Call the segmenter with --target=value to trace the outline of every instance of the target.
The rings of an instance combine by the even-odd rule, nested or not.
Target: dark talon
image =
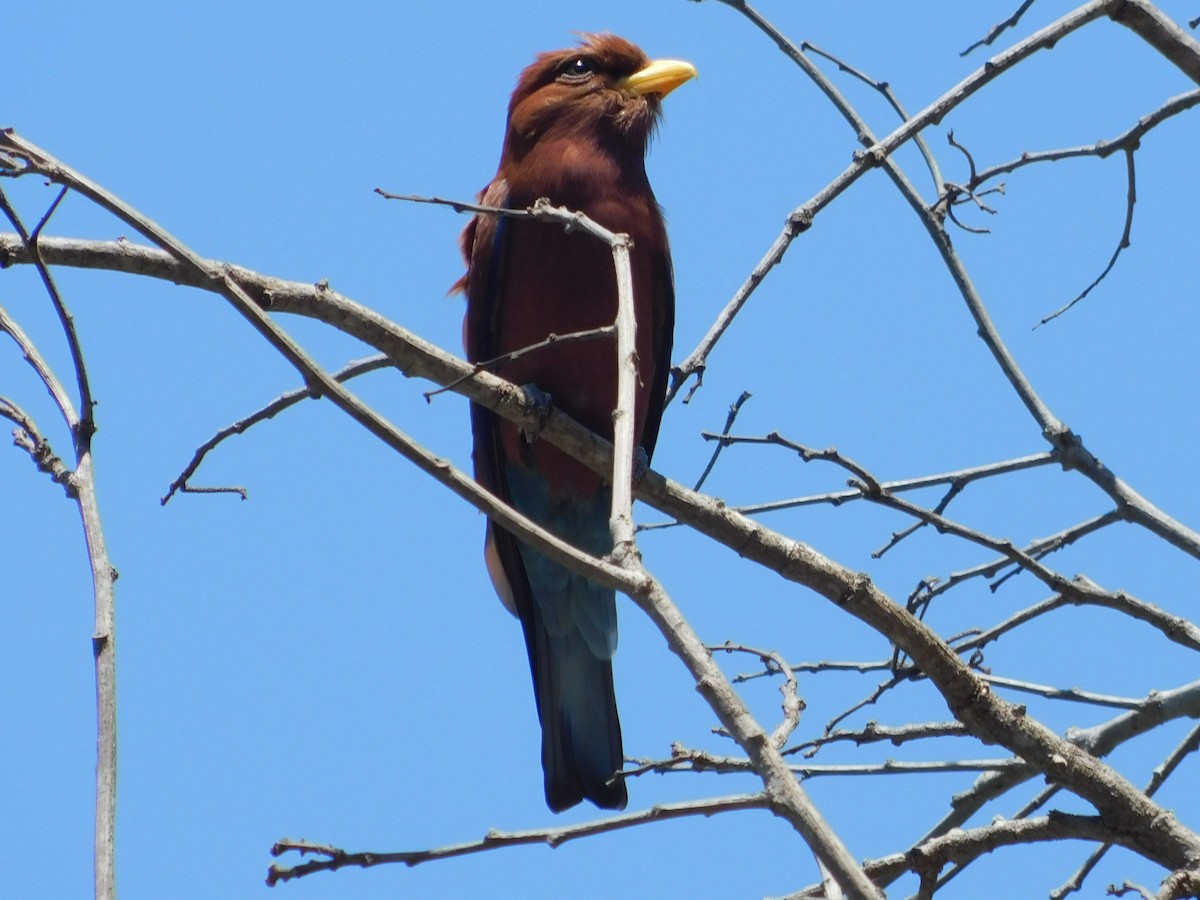
[[[636,488],[648,472],[650,468],[650,463],[649,456],[645,448],[639,445],[634,448],[633,457],[632,486]]]
[[[522,427],[522,433],[528,443],[532,443],[537,437],[545,426],[554,408],[553,399],[551,395],[539,388],[536,384],[530,383],[522,386],[529,409],[536,416],[536,424]]]

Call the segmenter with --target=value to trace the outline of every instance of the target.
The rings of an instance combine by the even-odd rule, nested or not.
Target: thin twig
[[[1045,685],[981,672],[981,678],[995,686],[1032,694],[1052,699],[1125,709],[1138,709],[1147,701],[1143,699],[1102,694],[1073,688],[1061,688],[1051,685]]]
[[[74,489],[71,482],[72,470],[54,452],[51,446],[41,433],[32,417],[16,403],[6,398],[0,397],[0,417],[7,419],[17,426],[13,431],[13,444],[26,451],[38,470],[50,476],[52,481],[64,488],[68,497],[74,498]]]
[[[804,708],[804,702],[800,699],[795,674],[783,656],[775,651],[750,647],[743,644],[726,641],[723,645],[708,648],[713,652],[722,651],[728,653],[739,652],[753,655],[759,658],[768,674],[778,673],[783,675],[784,681],[779,690],[783,696],[783,719],[771,734],[771,739],[777,748],[783,748],[799,724],[800,716]],[[735,683],[740,679],[734,678]]]
[[[894,727],[884,726],[870,720],[863,728],[852,730],[837,730],[787,749],[784,755],[801,754],[806,758],[813,758],[824,746],[835,743],[851,742],[858,746],[875,743],[886,742],[899,746],[914,741],[946,737],[970,737],[969,733],[960,722],[923,723]]]
[[[1057,460],[1051,451],[1023,457],[925,476],[881,482],[881,487],[890,492],[903,492],[941,485],[969,482],[1052,464]],[[861,491],[852,489],[753,504],[746,504],[729,507],[745,515],[751,515],[813,505],[826,504],[838,506],[848,502],[867,499]],[[702,432],[702,438],[729,446],[736,444],[769,444],[793,449],[780,439],[778,433],[759,437],[750,437]],[[665,523],[661,525],[648,525],[646,529],[668,527],[676,523]]]
[[[1117,152],[1123,152],[1126,158],[1127,191],[1125,221],[1117,247],[1102,273],[1071,301],[1037,323],[1036,328],[1054,319],[1086,297],[1112,270],[1122,250],[1129,246],[1136,195],[1136,182],[1133,155],[1146,135],[1158,126],[1178,114],[1200,104],[1200,90],[1193,90],[1170,98],[1156,109],[1141,118],[1123,133],[1111,139],[1098,141],[1093,144],[1045,151],[1026,151],[1015,159],[978,171],[966,150],[953,140],[953,132],[949,133],[951,143],[968,156],[971,176],[964,185],[947,184],[934,209],[943,209],[952,214],[953,207],[967,197],[978,201],[980,187],[1000,175],[1009,174],[1028,165],[1088,157],[1104,159]],[[995,212],[984,205],[987,212]]]
[[[1024,14],[1033,4],[1036,0],[1024,0],[1020,7],[1008,18],[992,26],[982,39],[978,40],[959,53],[963,58],[981,46],[990,46],[1004,31],[1017,25]]]
[[[159,501],[164,507],[177,491],[195,493],[238,493],[244,501],[248,498],[246,489],[238,487],[194,487],[189,484],[189,480],[209,453],[228,438],[245,432],[258,423],[268,420],[305,399],[320,396],[314,388],[300,388],[283,394],[263,407],[220,430],[198,447],[191,460],[177,478],[171,483],[167,492]],[[341,384],[360,375],[391,366],[391,362],[383,353],[371,357],[351,362],[339,371],[332,373],[332,377]]]
[[[95,429],[93,414],[94,403],[80,343],[72,315],[65,305],[52,274],[41,257],[38,244],[41,232],[68,192],[68,188],[64,186],[56,196],[32,232],[27,232],[4,192],[0,190],[0,209],[13,225],[27,250],[59,320],[70,354],[78,392],[79,406],[78,415],[67,418],[75,443],[86,443]],[[61,399],[56,397],[56,403],[62,408]],[[63,415],[67,417],[67,412],[64,408]]]
[[[997,55],[883,138],[872,142],[846,169],[817,194],[787,215],[783,229],[702,339],[682,363],[672,368],[672,381],[667,397],[668,403],[690,377],[697,377],[697,389],[712,351],[760,283],[784,257],[794,238],[810,228],[815,216],[868,171],[880,165],[920,216],[929,213],[918,192],[889,157],[928,126],[941,121],[947,114],[1007,70],[1040,50],[1052,48],[1063,38],[1092,21],[1112,12],[1119,0],[1092,0]],[[763,31],[813,82],[827,96],[859,136],[871,135],[868,125],[798,47],[744,0],[719,0],[742,14]],[[989,338],[989,342],[1007,374],[1020,374],[1006,349]],[[1042,405],[1026,381],[1021,398],[1033,404],[1038,413]],[[1149,26],[1140,21],[1127,24],[1148,30]],[[937,222],[926,226],[937,230]]]
[[[728,435],[744,403],[753,395],[748,391],[743,391],[738,398],[730,407],[724,427],[721,434],[723,438]],[[708,463],[693,488],[694,491],[700,491],[714,467],[721,452],[727,444],[723,440],[718,440]]]
[[[1156,109],[1141,117],[1133,125],[1117,136],[1085,145],[1041,151],[1026,151],[1016,158],[979,170],[962,189],[972,192],[999,176],[1009,174],[1030,165],[1089,157],[1105,159],[1114,153],[1136,150],[1147,134],[1171,118],[1200,104],[1200,88],[1170,97]]]
[[[815,764],[797,763],[789,766],[790,771],[798,778],[805,781],[823,777],[863,777],[940,774],[967,772],[1000,772],[1025,766],[1021,761],[1010,758],[910,761],[888,759],[878,763],[850,764]],[[703,773],[712,774],[744,774],[753,772],[753,767],[748,759],[717,755],[706,751],[673,745],[670,759],[658,760],[639,760],[636,767],[624,772],[625,777],[638,776],[651,773],[656,774]]]
[[[1107,277],[1114,267],[1122,251],[1129,246],[1136,198],[1136,173],[1133,150],[1125,150],[1127,184],[1127,195],[1126,212],[1122,232],[1116,247],[1104,269],[1085,289],[1068,302],[1053,312],[1043,317],[1034,327],[1040,327],[1062,315],[1084,299]]]
[[[73,435],[78,429],[79,416],[69,394],[37,347],[20,326],[7,312],[4,307],[0,305],[0,333],[8,334],[16,344],[22,355],[49,393],[64,422]]]
[[[1000,557],[991,561],[949,574],[945,579],[936,578],[925,581],[919,589],[931,599],[975,578],[994,578],[1005,569],[1010,569],[1009,574],[997,578],[988,588],[993,594],[1011,577],[1022,570],[1007,557]],[[1123,520],[1121,513],[1116,509],[1107,512],[1071,526],[1049,536],[1032,539],[1025,545],[1024,550],[1036,559],[1041,559],[1050,553],[1058,551],[1099,530]]]
[[[936,205],[928,207],[891,157],[895,150],[1008,69],[1041,50],[1053,48],[1066,36],[1105,15],[1133,31],[1196,82],[1200,84],[1200,45],[1147,0],[1091,0],[992,58],[988,62],[862,154],[819,193],[789,215],[783,232],[692,354],[674,371],[670,396],[693,373],[702,371],[709,352],[755,287],[783,257],[795,235],[810,227],[815,216],[871,167],[882,166],[930,235],[976,323],[976,330],[1009,383],[1038,426],[1041,436],[1059,453],[1064,467],[1079,471],[1108,494],[1129,519],[1192,556],[1200,560],[1200,534],[1159,509],[1113,473],[1051,409],[1039,395],[1002,338],[942,224]],[[846,116],[858,118],[788,39],[747,3],[721,0],[741,12],[765,33],[816,82]]]
[[[451,392],[475,374],[482,371],[488,371],[501,364],[514,361],[549,347],[613,336],[617,332],[614,324],[561,335],[551,333],[540,341],[474,364],[471,372],[467,373],[452,383],[424,392],[423,396],[428,403],[434,397],[447,392]]]
[[[916,522],[906,528],[893,533],[886,544],[871,552],[871,557],[878,560],[903,540],[925,526],[925,522]],[[967,484],[961,481],[951,482],[948,489],[933,510],[939,514],[943,513],[953,499],[959,495]]]
[[[881,94],[897,115],[901,121],[908,121],[909,115],[888,81],[876,79],[829,52],[820,48],[809,41],[804,41],[800,46],[803,51],[810,52],[832,62],[843,72],[863,82]],[[939,166],[935,157],[924,138],[919,134],[914,137],[914,141],[929,170],[935,190],[939,188],[943,181]],[[875,140],[868,133],[859,137],[867,147]]]
[[[617,290],[616,342],[617,390],[616,404],[612,415],[613,427],[613,462],[611,508],[609,525],[613,548],[611,558],[635,572],[641,569],[637,547],[632,510],[633,501],[636,393],[639,377],[636,336],[637,328],[630,251],[633,243],[625,234],[612,234],[608,240],[613,259]]]

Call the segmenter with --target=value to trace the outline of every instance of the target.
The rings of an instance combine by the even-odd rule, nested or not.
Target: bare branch
[[[1100,284],[1113,269],[1122,251],[1130,245],[1130,237],[1133,221],[1134,208],[1136,201],[1136,184],[1134,156],[1132,151],[1125,151],[1127,178],[1127,198],[1126,213],[1122,233],[1115,249],[1104,269],[1086,288],[1067,303],[1041,319],[1035,327],[1042,326],[1063,314],[1088,296],[1094,288]]]
[[[74,433],[77,429],[80,421],[73,402],[60,381],[32,341],[4,308],[0,305],[0,333],[8,334],[16,344],[23,356],[46,388],[68,427]]]
[[[1073,688],[1064,689],[1049,685],[1045,685],[989,674],[981,674],[984,679],[995,686],[1038,695],[1045,698],[1127,709],[1136,709],[1141,707],[1144,701],[1140,699],[1101,694]]]
[[[812,758],[826,745],[841,742],[853,742],[856,746],[887,741],[896,747],[914,741],[945,737],[962,737],[970,735],[960,722],[925,723],[895,727],[883,726],[874,721],[869,721],[862,729],[834,731],[786,750],[785,755],[801,753],[807,758]]]
[[[225,268],[263,304],[277,310],[322,319],[388,354],[405,375],[428,378],[441,384],[460,382],[457,391],[519,425],[534,426],[536,415],[526,405],[520,390],[487,373],[472,373],[470,365],[424,342],[377,314],[326,288],[269,278],[229,264],[206,263]],[[837,503],[865,497],[861,489],[749,506],[737,510],[714,503],[651,472],[639,483],[637,495],[653,506],[737,548],[744,539],[737,527],[725,534],[735,518],[756,533],[762,527],[744,518],[744,514],[820,502]],[[193,286],[204,286],[162,252],[121,242],[98,242],[43,238],[41,251],[51,263],[138,273]],[[611,471],[608,444],[555,410],[540,434],[602,474]],[[1196,626],[1122,593],[1090,592],[1072,595],[1071,602],[1092,602],[1127,611],[1163,630],[1173,639],[1200,646]],[[1052,454],[1038,454],[1010,461],[898,482],[879,482],[881,488],[890,493],[1053,462]],[[0,265],[24,262],[19,240],[0,234]],[[1009,556],[966,573],[951,576],[950,582],[996,570],[1013,560]],[[1033,542],[1024,552],[1037,555],[1043,547]]]
[[[693,372],[702,371],[709,352],[751,292],[785,253],[795,235],[811,226],[814,216],[873,165],[882,166],[924,225],[938,249],[977,326],[977,331],[1005,376],[1038,425],[1043,438],[1060,453],[1064,467],[1077,470],[1106,492],[1135,522],[1200,560],[1200,535],[1153,505],[1108,469],[1067,425],[1057,418],[1035,390],[1006,345],[948,237],[935,208],[928,208],[891,158],[892,153],[930,123],[934,123],[1005,70],[1042,49],[1052,48],[1065,36],[1102,16],[1110,16],[1137,33],[1200,84],[1200,45],[1146,0],[1091,0],[998,55],[865,152],[821,192],[789,215],[786,227],[752,275],[706,336],[673,376],[672,393]],[[746,3],[730,3],[764,31],[809,74],[810,64],[796,53],[790,42]]]
[[[999,699],[926,626],[876,588],[864,577],[843,569],[798,542],[791,541],[650,472],[639,486],[639,495],[650,497],[669,514],[686,510],[699,529],[726,543],[746,557],[769,565],[787,579],[803,583],[894,640],[938,686],[957,717],[982,739],[1001,743],[1095,805],[1102,816],[1141,836],[1142,850],[1167,864],[1186,858],[1196,844],[1195,836],[1180,826],[1169,813],[1142,797],[1113,771],[1051,733],[1014,706]],[[625,573],[612,570],[601,562],[584,559],[574,563],[605,583],[611,583],[650,603],[654,615],[663,618],[675,613],[655,585],[644,581],[631,586]],[[503,405],[497,397],[521,393],[512,386],[481,372],[463,385],[463,393],[478,393],[490,409]],[[766,734],[743,732],[751,759],[759,752],[763,765],[771,762]],[[578,454],[612,463],[603,444],[585,440]],[[555,443],[566,442],[572,428],[560,421]],[[675,652],[688,653],[689,665],[703,667],[703,659],[682,648]],[[746,725],[745,721],[724,723],[736,736]],[[529,415],[514,402],[508,417]],[[513,519],[513,529],[526,538],[526,531]],[[714,688],[701,677],[697,680],[703,690]],[[364,330],[388,331],[376,322]],[[218,289],[231,290],[224,282]],[[434,365],[427,357],[422,365]]]
[[[839,70],[861,81],[880,93],[896,113],[901,121],[907,121],[910,116],[888,82],[876,79],[832,54],[805,40],[801,45],[801,49],[828,60],[836,65]],[[929,170],[935,190],[941,185],[943,180],[936,158],[922,136],[918,134],[913,139]],[[853,124],[858,113],[848,106],[842,113]],[[868,146],[873,142],[868,133],[863,132],[864,144]]]
[[[730,407],[726,422],[721,434],[722,438],[728,437],[731,429],[744,403],[753,395],[748,391],[743,391],[736,401]],[[718,440],[717,444],[709,461],[693,488],[696,491],[700,491],[714,467],[723,448],[729,445],[723,440]],[[710,436],[707,432],[703,434],[706,439]]]
[[[925,476],[881,482],[879,487],[891,493],[901,493],[941,485],[968,484],[974,481],[1055,463],[1054,452],[1044,452],[1014,459]],[[838,506],[848,502],[867,499],[860,490],[848,489],[839,491],[753,504],[738,505],[731,508],[743,514],[748,515],[819,504]],[[702,432],[702,437],[728,446],[741,443],[752,444],[761,443],[792,448],[777,432],[759,438]]]
[[[959,54],[964,57],[981,46],[990,46],[1004,31],[1017,25],[1024,14],[1033,4],[1035,0],[1024,0],[1020,7],[1008,18],[992,26],[984,37],[973,43]]]
[[[1195,83],[1200,84],[1200,44],[1183,30],[1154,4],[1148,0],[1122,0],[1108,4],[1109,9],[1106,13],[1115,21],[1132,30]]]
[[[612,235],[610,246],[613,255],[618,299],[616,331],[617,396],[613,416],[613,448],[612,493],[609,526],[613,543],[613,559],[634,571],[642,569],[637,549],[632,509],[633,502],[636,392],[639,376],[636,336],[637,323],[635,313],[630,252],[632,244],[627,235]]]
[[[14,445],[26,451],[39,471],[49,475],[53,482],[63,487],[69,497],[74,498],[74,488],[71,481],[72,471],[53,451],[50,444],[43,436],[31,416],[16,403],[6,398],[0,397],[0,418],[5,418],[17,426],[12,432]]]
[[[934,881],[943,867],[952,863],[962,864],[1006,846],[1064,840],[1099,841],[1109,840],[1136,849],[1128,836],[1104,824],[1100,818],[1053,812],[1046,817],[1022,820],[1000,820],[979,828],[955,831],[940,837],[923,840],[906,852],[867,862],[864,869],[877,884],[886,885],[910,871]],[[803,900],[823,897],[820,886],[814,886],[787,896],[786,900]]]
[[[1126,880],[1119,887],[1115,885],[1109,885],[1105,895],[1119,897],[1124,897],[1131,893],[1137,895],[1145,900],[1156,900],[1156,895],[1148,888],[1130,881]]]
[[[973,759],[936,761],[906,761],[889,759],[880,763],[860,764],[793,764],[788,768],[801,780],[833,776],[878,776],[955,773],[960,772],[994,772],[1022,768],[1024,764],[1014,759]],[[701,750],[685,748],[677,744],[672,746],[672,757],[664,760],[639,760],[636,768],[625,773],[627,777],[649,773],[663,774],[682,773],[744,774],[753,772],[753,767],[748,759],[717,755]]]
[[[553,346],[614,336],[616,332],[615,324],[562,335],[552,333],[547,335],[545,339],[484,361],[474,363],[471,374],[489,370],[502,363],[511,362]],[[470,376],[466,375],[455,382],[423,393],[427,403],[435,396],[452,391]]]
[[[855,161],[816,195],[787,215],[783,230],[695,348],[682,363],[673,368],[668,402],[692,375],[701,378],[710,353],[759,284],[782,259],[796,236],[810,228],[815,216],[870,169],[880,165],[919,215],[929,215],[919,194],[889,157],[928,125],[940,122],[948,113],[1008,69],[1040,50],[1053,48],[1063,37],[1122,6],[1122,0],[1091,0],[993,58],[882,139],[875,140],[865,122],[801,51],[749,4],[738,0],[719,0],[737,10],[763,31],[818,87],[850,123],[867,149],[856,155]],[[1005,370],[1019,372],[1005,349],[1000,352],[1001,345],[994,350],[1001,355]],[[1030,403],[1036,398],[1026,380],[1022,397]],[[940,223],[927,221],[926,227],[937,232]]]
[[[38,248],[40,233],[66,195],[68,188],[64,187],[52,202],[32,233],[26,231],[20,218],[9,202],[4,190],[0,190],[0,209],[13,226],[19,236],[37,271],[58,318],[71,356],[80,402],[80,413],[76,416],[69,414],[70,404],[64,407],[60,397],[55,398],[71,429],[75,443],[86,442],[94,430],[93,411],[94,403],[73,316],[67,308],[50,271],[41,258]]]
[[[93,474],[92,438],[95,430],[91,389],[74,321],[38,248],[40,233],[66,194],[65,185],[32,232],[28,233],[4,192],[0,189],[0,208],[16,230],[23,249],[34,265],[59,320],[70,354],[80,400],[80,410],[77,414],[63,386],[32,343],[11,318],[0,308],[0,329],[11,336],[50,393],[71,433],[75,462],[73,471],[52,454],[48,443],[37,432],[28,416],[14,434],[15,443],[28,451],[42,471],[49,472],[54,481],[62,485],[79,510],[93,584],[94,626],[91,640],[94,665],[96,716],[97,721],[93,850],[94,897],[98,900],[115,900],[115,835],[117,750],[115,640],[115,584],[117,573],[107,553]]]
[[[1200,717],[1200,682],[1194,682],[1175,689],[1154,694],[1138,707],[1092,728],[1073,730],[1068,740],[1098,757],[1106,756],[1127,740],[1146,733],[1171,719]],[[947,834],[962,825],[989,802],[1028,780],[1034,774],[1031,769],[1016,769],[986,774],[980,777],[972,788],[954,798],[952,811],[927,834],[926,838]],[[1019,811],[1016,818],[1026,818],[1047,803],[1060,788],[1052,784]],[[962,869],[960,865],[939,878],[939,885],[946,883]],[[1186,740],[1172,755],[1186,755],[1188,744]]]
[[[1200,750],[1200,727],[1196,725],[1160,766],[1156,767],[1146,788],[1147,795],[1153,796],[1166,779],[1174,772],[1186,757]],[[1083,882],[1112,846],[1112,843],[1104,843],[1095,849],[1075,873],[1061,886],[1050,893],[1052,900],[1059,900],[1082,888]]]
[[[1116,152],[1129,152],[1137,150],[1143,138],[1151,131],[1171,118],[1200,104],[1200,88],[1171,97],[1155,110],[1139,118],[1137,122],[1121,134],[1113,138],[1086,145],[1051,150],[1023,152],[1018,158],[979,170],[963,188],[972,191],[1002,175],[1008,174],[1030,165],[1087,157],[1105,159]]]
[[[481,840],[423,850],[390,852],[349,852],[327,845],[284,839],[275,844],[271,851],[272,856],[278,857],[290,852],[298,852],[305,856],[324,857],[289,867],[274,864],[269,868],[266,884],[272,886],[319,872],[349,867],[367,868],[383,864],[403,864],[411,867],[422,863],[515,846],[544,845],[554,849],[569,841],[647,824],[695,816],[710,816],[727,812],[770,808],[767,794],[758,793],[682,803],[657,805],[644,810],[575,825],[522,831],[489,831]]]
[[[618,565],[590,557],[549,533],[497,499],[443,459],[434,456],[353,395],[321,368],[291,337],[278,327],[227,268],[212,266],[148,218],[91,181],[9,130],[0,132],[0,149],[24,159],[30,171],[71,186],[161,246],[204,286],[221,294],[312,386],[380,440],[529,545],[597,582],[625,593],[649,616],[692,675],[700,692],[750,758],[769,795],[772,810],[791,824],[847,890],[867,898],[881,897],[790,772],[787,765],[665,591],[645,572],[635,554]],[[536,213],[560,221],[563,214],[578,223],[591,220],[577,213],[561,212],[537,203]],[[609,466],[600,471],[622,471],[612,464],[611,447],[606,447]],[[463,388],[488,377],[478,372]],[[525,393],[497,378],[508,392]]]
[[[1009,572],[992,583],[989,588],[994,593],[1009,579],[1022,570],[1006,557],[1000,558],[967,569],[952,573],[944,579],[927,579],[918,587],[918,591],[930,599],[946,592],[969,580],[980,577],[993,578],[1008,567]],[[1072,544],[1084,537],[1124,519],[1117,510],[1112,510],[1064,529],[1052,535],[1031,540],[1024,547],[1025,552],[1040,560],[1049,554]],[[915,591],[910,600],[915,599]]]
[[[245,432],[258,423],[268,420],[305,399],[319,396],[313,388],[302,388],[285,393],[253,413],[220,430],[199,447],[188,464],[178,477],[171,483],[167,492],[160,500],[160,505],[165,505],[177,491],[196,493],[238,493],[244,501],[248,497],[244,488],[203,488],[189,485],[189,480],[209,453],[228,438]],[[363,374],[392,366],[391,361],[384,355],[380,354],[368,358],[351,362],[342,369],[332,374],[334,379],[342,383]]]
[[[939,687],[959,719],[977,736],[1000,743],[1064,783],[1101,807],[1144,823],[1149,842],[1172,859],[1185,852],[1189,833],[1157,806],[1147,809],[1137,790],[1106,769],[1079,768],[1077,751],[1059,752],[1066,743],[994,695],[929,629],[858,574],[841,567],[802,544],[778,534],[715,501],[691,491],[651,471],[638,483],[637,496],[672,517],[684,521],[743,556],[809,588],[893,639]],[[404,372],[444,383],[468,373],[470,366],[412,336],[396,325],[330,291],[256,276],[246,271],[230,269],[252,292],[267,297],[275,309],[337,322],[345,331],[388,353]],[[610,446],[556,410],[539,434],[597,471],[611,471]],[[519,388],[485,373],[476,373],[458,391],[517,424],[531,423],[534,419]],[[554,547],[499,507],[495,515],[509,519],[504,523],[555,558],[582,567],[598,582],[623,585],[623,576],[609,568],[573,556],[570,547]],[[101,255],[121,266],[147,266],[172,281],[202,281],[149,251],[138,251],[137,259],[129,261],[122,245],[103,246]],[[492,514],[487,496],[477,499]],[[49,242],[43,241],[43,252],[49,254]]]
[[[783,697],[783,719],[771,735],[771,741],[778,748],[783,748],[787,741],[798,725],[804,705],[798,694],[798,687],[794,672],[783,657],[775,651],[758,649],[727,641],[723,645],[708,648],[712,652],[723,651],[727,653],[740,652],[757,656],[763,664],[765,671],[769,674],[780,673],[784,678],[784,684],[779,688]]]

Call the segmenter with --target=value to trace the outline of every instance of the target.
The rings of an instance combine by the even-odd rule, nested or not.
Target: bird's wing
[[[481,362],[497,355],[496,319],[508,220],[494,215],[476,214],[469,223],[461,238],[463,254],[468,264],[467,272],[454,288],[464,290],[467,296],[467,308],[463,326],[464,345],[469,361]],[[494,527],[489,519],[485,552],[489,575],[504,605],[521,620],[527,632],[532,618],[530,610],[531,595],[516,541],[508,533]],[[498,431],[499,421],[494,413],[472,402],[470,409],[473,439],[473,454],[476,479],[503,502],[512,504]],[[508,188],[504,179],[498,175],[479,195],[481,205],[502,208],[508,204]]]
[[[651,289],[654,293],[654,301],[652,305],[654,312],[653,328],[654,366],[653,378],[641,440],[641,444],[649,460],[653,455],[664,409],[664,401],[670,375],[675,314],[675,302],[673,272],[669,249],[665,236],[653,261],[653,281]]]

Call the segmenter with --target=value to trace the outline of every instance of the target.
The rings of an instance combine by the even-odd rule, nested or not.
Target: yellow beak
[[[678,60],[665,59],[653,61],[640,70],[618,81],[616,87],[639,95],[656,94],[663,97],[687,81],[697,77],[697,70],[691,63]]]

